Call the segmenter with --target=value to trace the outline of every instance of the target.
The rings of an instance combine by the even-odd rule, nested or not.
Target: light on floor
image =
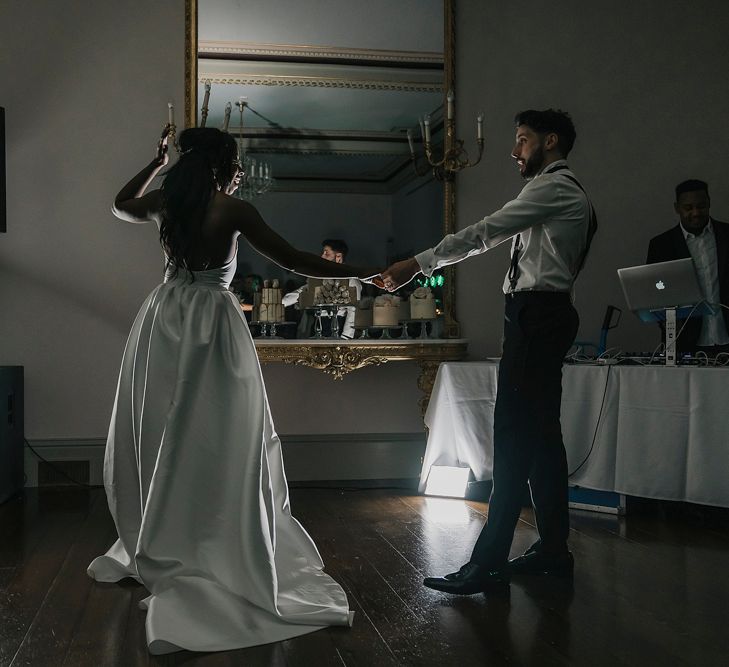
[[[424,516],[427,520],[427,524],[426,533],[430,533],[430,531],[435,525],[436,529],[430,537],[436,542],[443,536],[438,537],[438,524],[453,524],[466,525],[471,521],[471,517],[467,504],[462,500],[451,498],[429,497],[424,499]]]
[[[428,476],[424,493],[427,495],[461,498],[465,497],[470,473],[470,468],[466,467],[444,466],[433,465],[430,469]]]

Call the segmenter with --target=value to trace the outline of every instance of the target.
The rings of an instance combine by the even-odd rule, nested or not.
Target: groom
[[[521,175],[527,182],[520,194],[501,209],[457,233],[445,237],[436,247],[392,265],[381,275],[386,288],[392,290],[410,281],[419,271],[429,276],[434,270],[484,252],[511,238],[512,244],[511,263],[503,285],[505,296],[504,337],[494,417],[494,454],[493,485],[487,520],[468,562],[456,572],[423,580],[426,587],[449,593],[466,595],[507,586],[511,575],[547,573],[571,576],[574,562],[566,543],[569,533],[567,467],[560,423],[562,362],[577,333],[579,319],[572,303],[572,286],[585,261],[597,221],[586,193],[565,162],[577,136],[569,114],[551,109],[543,111],[527,110],[516,115],[516,138],[512,154]],[[525,554],[509,562],[508,557],[527,481],[530,487],[540,538]]]

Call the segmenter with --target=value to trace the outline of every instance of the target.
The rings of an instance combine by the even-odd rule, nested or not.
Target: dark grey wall
[[[615,269],[644,262],[649,238],[676,223],[672,205],[674,185],[691,176],[710,182],[713,214],[719,219],[729,219],[729,190],[727,186],[725,118],[729,117],[729,88],[727,84],[729,4],[718,0],[700,0],[694,3],[656,0],[587,3],[571,0],[555,3],[528,0],[518,3],[457,2],[457,105],[458,135],[471,140],[475,115],[480,108],[486,112],[487,154],[483,164],[458,176],[458,224],[460,228],[483,217],[515,195],[522,185],[511,158],[514,113],[525,108],[560,107],[572,113],[579,136],[569,162],[593,197],[601,225],[587,266],[576,287],[576,301],[582,320],[580,338],[596,340],[607,303],[625,305]],[[502,247],[459,265],[458,308],[465,335],[472,339],[471,350],[478,356],[499,353],[502,303],[500,288],[508,262],[508,248]],[[611,334],[610,344],[629,349],[651,349],[659,342],[655,329],[625,312],[621,326]]]
[[[137,307],[160,276],[162,264],[154,227],[120,224],[108,211],[117,189],[149,159],[170,99],[183,109],[183,2],[128,0],[122,13],[104,3],[46,2],[0,4],[0,71],[7,117],[8,233],[0,238],[0,363],[26,366],[26,433],[29,438],[97,438],[106,431],[122,349]],[[459,136],[474,142],[476,113],[483,108],[487,119],[487,154],[482,164],[458,177],[458,224],[463,227],[495,209],[518,192],[522,185],[510,158],[513,112],[526,107],[560,106],[573,113],[580,137],[570,161],[596,201],[601,227],[590,262],[577,286],[577,301],[583,320],[582,337],[595,338],[606,303],[623,304],[614,269],[643,261],[648,239],[673,223],[672,194],[674,184],[686,177],[705,178],[712,187],[712,211],[717,218],[729,219],[724,119],[729,117],[729,89],[726,78],[729,2],[703,0],[689,5],[675,1],[545,3],[528,0],[521,3],[457,2],[457,107]],[[420,429],[416,364],[404,364],[356,372],[338,384],[308,369],[272,367],[265,371],[273,412],[282,433],[317,433],[323,428],[312,412],[312,395],[325,405],[330,392],[336,393],[335,420],[325,420],[327,432],[414,432]],[[459,314],[476,357],[499,352],[502,307],[500,289],[509,251],[503,247],[459,265]],[[627,315],[611,342],[629,348],[655,345],[655,333]],[[292,391],[306,396],[306,404],[291,399]]]

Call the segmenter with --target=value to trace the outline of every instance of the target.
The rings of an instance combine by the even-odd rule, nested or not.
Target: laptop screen
[[[618,269],[618,274],[628,307],[633,311],[647,310],[652,311],[696,305],[704,299],[696,274],[692,258],[686,258],[677,260]]]

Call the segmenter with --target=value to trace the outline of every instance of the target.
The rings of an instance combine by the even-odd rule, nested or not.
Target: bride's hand
[[[382,280],[380,268],[374,268],[370,267],[363,270],[358,274],[360,281],[367,284],[372,284],[381,289],[384,289],[384,284]]]
[[[168,149],[168,143],[171,127],[169,123],[164,126],[164,128],[157,146],[157,152],[154,161],[160,167],[164,166],[169,162]]]

